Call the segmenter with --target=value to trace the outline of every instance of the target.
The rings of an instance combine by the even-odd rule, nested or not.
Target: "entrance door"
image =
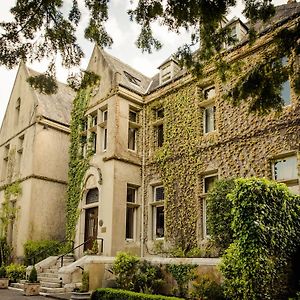
[[[97,233],[98,227],[98,207],[93,207],[95,208],[90,208],[85,210],[85,235],[84,239],[85,241],[89,240],[84,246],[84,250],[91,250],[94,242],[97,238],[98,231]]]

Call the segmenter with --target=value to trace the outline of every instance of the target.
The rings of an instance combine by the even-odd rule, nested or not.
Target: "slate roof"
[[[261,21],[260,21],[255,24],[254,25],[254,29],[261,35],[267,32],[272,28],[275,26],[277,26],[291,18],[293,18],[298,15],[300,15],[300,2],[291,2],[286,4],[280,5],[275,7],[275,15],[269,20],[265,23]],[[246,25],[249,26],[249,24]]]
[[[151,79],[136,70],[127,64],[112,56],[106,52],[102,50],[101,50],[105,58],[113,70],[121,75],[119,84],[120,84],[131,90],[132,90],[140,94],[145,94],[147,91],[151,82]]]
[[[48,95],[40,93],[36,90],[34,90],[37,97],[38,103],[37,111],[39,115],[41,115],[47,118],[52,120],[66,125],[70,125],[70,118],[72,107],[72,103],[75,96],[75,92],[69,87],[67,85],[57,81],[58,86],[58,90],[56,94]],[[28,72],[30,76],[36,76],[41,74],[27,67]]]

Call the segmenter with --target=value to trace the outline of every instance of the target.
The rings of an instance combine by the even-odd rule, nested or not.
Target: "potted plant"
[[[8,287],[9,279],[7,278],[7,274],[5,266],[1,266],[0,269],[0,289],[7,289]]]
[[[82,283],[81,288],[77,289],[74,290],[71,294],[71,299],[73,300],[80,299],[85,300],[89,300],[91,296],[91,294],[89,291],[89,274],[87,271],[83,271],[82,274]]]
[[[40,284],[37,280],[37,272],[35,266],[32,267],[34,268],[32,268],[29,276],[27,281],[24,284],[24,295],[26,296],[30,296],[39,295],[40,289]]]

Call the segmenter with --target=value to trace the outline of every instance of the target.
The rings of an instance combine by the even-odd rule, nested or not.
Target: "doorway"
[[[85,210],[85,230],[84,241],[88,241],[84,246],[84,250],[92,250],[93,245],[95,240],[97,240],[98,228],[98,205],[97,207],[89,208]]]

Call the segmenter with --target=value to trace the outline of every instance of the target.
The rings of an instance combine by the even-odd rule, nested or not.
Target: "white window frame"
[[[164,230],[162,238],[156,235],[157,224],[156,219],[157,221],[157,208],[162,207],[165,209],[165,203],[164,202],[165,197],[161,200],[156,200],[156,190],[159,188],[163,188],[165,193],[164,185],[154,185],[156,186],[152,186],[152,193],[153,191],[152,200],[153,202],[151,203],[152,209],[152,239],[155,240],[164,240],[165,232],[165,210],[164,211]]]
[[[214,172],[203,176],[203,192],[202,197],[203,209],[202,214],[203,212],[203,218],[202,222],[203,228],[203,238],[205,239],[209,239],[211,235],[207,234],[207,206],[206,197],[208,193],[208,191],[205,191],[205,179],[208,178],[212,177],[216,177],[216,181],[217,180],[219,179],[218,172]]]
[[[298,193],[297,191],[298,195],[300,191],[299,182],[299,172],[298,163],[299,165],[297,154],[295,153],[286,153],[288,154],[283,154],[279,156],[274,158],[272,161],[272,179],[276,181],[281,183],[285,183],[289,188],[296,187],[298,186]],[[275,171],[276,173],[275,166],[276,162],[282,161],[286,159],[292,159],[290,158],[295,159],[295,177],[285,178],[276,178],[276,176]]]
[[[136,234],[137,230],[136,226],[137,222],[137,210],[139,206],[138,201],[138,188],[139,187],[128,184],[127,186],[126,193],[126,201],[125,220],[125,240],[131,242],[136,240]],[[127,232],[127,210],[128,208],[132,208],[133,210],[133,221],[132,219],[133,225],[132,223],[133,231],[133,236],[134,237],[130,238],[126,236]],[[134,202],[127,202],[127,195],[128,189],[132,189],[135,191],[134,194]]]

